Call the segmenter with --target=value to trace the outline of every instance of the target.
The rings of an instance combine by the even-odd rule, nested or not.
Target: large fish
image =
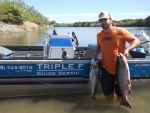
[[[89,77],[90,81],[90,86],[91,96],[90,97],[95,100],[96,90],[97,90],[98,80],[99,70],[98,61],[96,61],[93,59],[92,58],[91,65],[91,69]]]
[[[120,105],[123,105],[128,107],[131,108],[131,105],[128,99],[128,96],[131,92],[131,87],[130,74],[129,67],[125,56],[120,53],[119,54],[117,58],[117,74],[119,81],[119,85],[121,90],[122,96],[121,100]]]

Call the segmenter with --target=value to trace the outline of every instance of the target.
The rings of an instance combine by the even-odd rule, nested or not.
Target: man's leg
[[[115,83],[115,92],[117,96],[117,100],[120,101],[121,101],[122,95],[121,90],[119,84],[118,76],[116,74]]]
[[[110,95],[105,96],[107,101],[109,102],[113,102],[114,98],[114,94],[110,94]]]
[[[114,75],[113,75],[109,73],[104,69],[102,69],[101,84],[103,92],[107,100],[111,102],[112,100],[113,102],[114,96],[114,91],[115,83],[115,79]]]

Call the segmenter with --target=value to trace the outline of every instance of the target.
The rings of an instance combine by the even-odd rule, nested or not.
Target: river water
[[[0,37],[0,45],[43,45],[43,41],[44,41],[46,35],[45,34],[49,33],[51,34],[54,28],[52,29],[46,29],[48,30],[37,32],[39,31],[24,33],[18,33],[14,34],[2,35]],[[74,31],[79,41],[79,46],[88,46],[88,44],[95,44],[96,42],[96,34],[102,29],[98,27],[57,27],[55,29],[58,34],[65,35]],[[150,27],[126,27],[131,33],[135,34],[141,31],[143,31],[148,34],[149,37],[150,35]]]
[[[118,102],[115,100],[116,101],[110,103],[106,101],[102,93],[100,91],[96,96],[96,100],[94,101],[89,98],[89,94],[80,94],[82,93],[74,94],[63,94],[51,95],[51,94],[43,96],[36,96],[20,97],[0,98],[0,113],[150,113],[150,106],[149,108],[150,102],[150,80],[137,80],[132,83],[134,83],[132,87],[133,91],[129,98],[132,104],[132,109],[129,109],[125,107],[120,107]],[[20,33],[15,34],[3,35],[0,36],[0,45],[42,45],[45,37],[44,32],[47,33],[51,33],[53,29],[49,29],[43,32],[32,32],[20,34]],[[96,34],[101,29],[93,27],[91,28],[82,27],[80,28],[55,28],[58,34],[66,34],[73,31],[75,32],[78,38],[81,47],[82,46],[86,46],[90,43],[96,43]],[[134,34],[137,33],[141,30],[145,32],[150,36],[150,28],[144,28],[146,27],[141,28],[135,27],[129,27],[128,30]]]
[[[95,101],[90,99],[88,94],[69,94],[53,95],[39,96],[21,97],[1,98],[0,99],[0,112],[3,113],[150,113],[150,106],[149,108],[150,102],[150,80],[136,80],[135,82],[134,80],[134,84],[132,87],[132,93],[129,97],[130,102],[131,100],[132,105],[132,109],[127,108],[122,106],[119,106],[119,103],[115,100],[111,103],[106,101],[102,93],[101,92],[96,95],[96,99]]]

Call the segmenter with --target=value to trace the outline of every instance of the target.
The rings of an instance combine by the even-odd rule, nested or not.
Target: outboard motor
[[[135,35],[140,41],[140,45],[136,48],[133,49],[133,50],[129,52],[132,58],[145,58],[147,53],[149,53],[149,36],[144,32],[143,31],[139,32],[139,33]]]
[[[143,31],[139,32],[139,33],[135,35],[140,41],[140,48],[144,48],[145,52],[149,52],[149,43],[150,37],[144,32]]]

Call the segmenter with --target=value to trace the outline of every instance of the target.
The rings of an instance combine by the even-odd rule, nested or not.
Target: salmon
[[[128,98],[128,96],[131,92],[131,86],[130,73],[128,63],[125,56],[123,54],[119,53],[119,55],[117,57],[117,74],[119,82],[119,85],[121,90],[122,96],[120,104],[121,105],[131,108],[131,104]]]
[[[90,81],[90,86],[91,96],[90,97],[95,100],[95,97],[98,84],[98,78],[99,72],[98,61],[96,61],[92,59],[91,64],[91,69],[89,77]]]

